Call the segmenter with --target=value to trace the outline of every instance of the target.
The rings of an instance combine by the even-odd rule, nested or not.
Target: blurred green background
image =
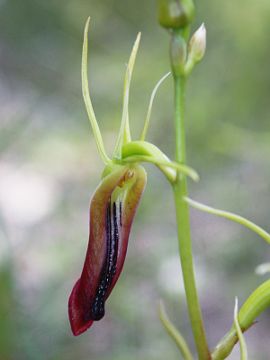
[[[142,41],[132,82],[130,112],[134,137],[138,136],[143,123],[151,90],[158,79],[169,70],[168,51],[169,36],[156,23],[156,1],[106,0],[47,0],[0,0],[0,360],[90,360],[180,359],[177,350],[160,325],[157,314],[157,305],[160,298],[164,299],[169,315],[193,346],[186,310],[179,264],[173,203],[170,189],[158,170],[148,165],[148,184],[133,226],[125,269],[107,304],[106,317],[77,339],[72,336],[67,316],[67,300],[73,285],[80,274],[88,238],[88,210],[90,197],[99,181],[102,165],[97,153],[81,96],[80,67],[83,27],[88,15],[92,17],[90,33],[90,86],[95,110],[109,151],[113,149],[120,121],[122,85],[126,63],[137,32],[142,30]],[[208,47],[204,61],[196,68],[189,81],[187,103],[188,161],[202,176],[199,184],[190,183],[191,197],[207,204],[240,213],[269,230],[270,154],[270,72],[269,68],[270,50],[269,36],[270,0],[209,1],[197,1],[197,13],[194,29],[204,20],[208,33]],[[234,298],[237,294],[241,303],[265,278],[255,274],[256,266],[269,260],[269,247],[254,234],[228,221],[192,210],[191,214],[196,270],[199,291],[210,345],[214,346],[232,323]],[[155,102],[148,140],[156,144],[169,155],[173,157],[174,135],[172,124],[172,79],[162,85]],[[270,313],[268,311],[246,335],[251,360],[269,360]],[[239,359],[237,348],[229,359]]]

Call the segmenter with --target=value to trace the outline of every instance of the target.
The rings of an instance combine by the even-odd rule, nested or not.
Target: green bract
[[[245,331],[254,324],[258,316],[270,306],[270,279],[261,284],[248,298],[244,303],[240,309],[238,313],[238,322],[242,333]],[[214,350],[212,354],[212,360],[222,360],[226,358],[232,351],[234,346],[241,337],[239,337],[239,327],[237,332],[237,329],[233,325],[229,332],[224,336]]]

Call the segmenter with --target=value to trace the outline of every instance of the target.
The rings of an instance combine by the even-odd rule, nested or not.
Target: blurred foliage
[[[151,91],[155,83],[169,69],[167,33],[157,26],[156,1],[107,0],[25,1],[0,0],[0,274],[0,360],[62,360],[84,359],[99,360],[178,359],[177,351],[158,322],[157,301],[163,297],[170,316],[191,343],[178,261],[173,203],[169,188],[159,172],[148,165],[149,182],[133,228],[125,269],[107,305],[106,318],[78,338],[72,338],[67,317],[67,300],[73,284],[80,273],[87,241],[89,199],[97,184],[102,166],[97,154],[82,101],[80,78],[80,66],[83,28],[87,16],[91,15],[89,72],[91,92],[96,112],[108,149],[112,150],[120,121],[121,98],[125,64],[137,32],[142,31],[142,41],[131,90],[131,121],[134,137],[140,132]],[[187,98],[188,138],[188,160],[201,174],[200,184],[190,184],[191,196],[210,205],[239,213],[269,230],[269,205],[268,201],[270,170],[270,148],[269,103],[270,75],[269,67],[270,49],[268,38],[270,18],[270,4],[268,0],[257,1],[247,0],[214,2],[198,0],[194,30],[204,20],[208,33],[208,47],[204,61],[197,67],[189,82]],[[251,291],[263,281],[253,272],[256,265],[269,260],[269,250],[266,244],[250,232],[226,221],[192,210],[192,225],[199,290],[210,344],[214,345],[232,324],[234,296],[238,296],[241,304]],[[172,81],[167,79],[157,95],[148,139],[173,157],[174,144],[172,123]],[[264,360],[269,358],[269,312],[246,335],[251,359]],[[230,359],[238,359],[237,348]]]

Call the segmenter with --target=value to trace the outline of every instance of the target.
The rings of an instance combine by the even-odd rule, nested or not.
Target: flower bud
[[[186,42],[183,37],[182,37],[178,34],[173,34],[172,39],[171,37],[170,52],[170,56],[171,62],[172,72],[174,76],[180,76],[184,74],[185,65],[186,61],[187,53],[187,47]]]
[[[185,74],[186,76],[190,74],[194,67],[196,63],[200,62],[202,59],[204,55],[206,48],[206,30],[204,24],[202,24],[198,30],[194,33],[189,42],[188,55],[185,67]]]
[[[193,19],[194,15],[194,7],[193,0],[158,0],[158,19],[161,26],[165,28],[174,29],[178,29],[183,28],[190,24]]]
[[[189,45],[189,56],[192,60],[193,63],[197,63],[202,60],[203,57],[205,53],[206,47],[206,30],[204,24],[202,24],[199,29],[195,32],[191,38]]]

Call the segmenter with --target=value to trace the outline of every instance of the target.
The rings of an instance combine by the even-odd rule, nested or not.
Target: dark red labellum
[[[80,279],[76,282],[69,299],[69,317],[72,331],[75,336],[84,332],[92,325],[93,321],[99,320],[104,316],[105,310],[105,302],[112,290],[122,270],[127,250],[128,240],[131,226],[140,198],[145,186],[146,180],[146,174],[144,170],[140,165],[132,168],[126,167],[121,167],[114,171],[103,179],[97,189],[91,201],[90,210],[90,228],[89,241],[84,265]]]

